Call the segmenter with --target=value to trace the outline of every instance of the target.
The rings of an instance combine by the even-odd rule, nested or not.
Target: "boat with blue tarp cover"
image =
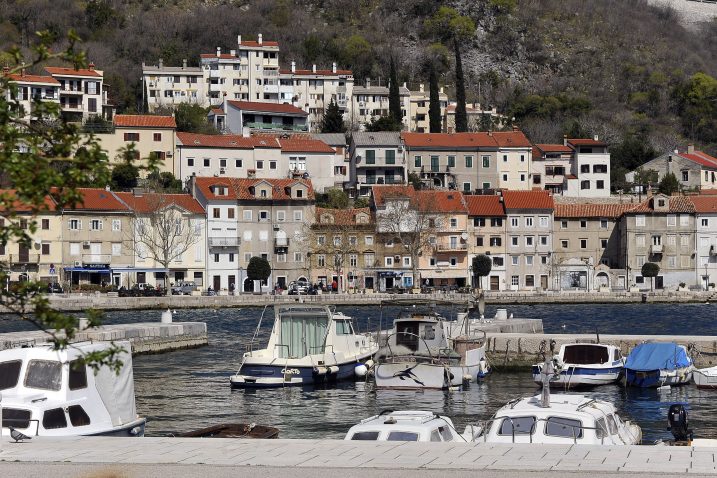
[[[646,388],[687,384],[691,379],[694,366],[686,347],[675,343],[644,343],[636,346],[629,355],[625,364],[626,385]]]

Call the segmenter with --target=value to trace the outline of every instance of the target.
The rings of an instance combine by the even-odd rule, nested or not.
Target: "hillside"
[[[494,105],[511,115],[535,142],[559,141],[563,134],[598,134],[612,144],[617,166],[633,167],[643,157],[693,141],[715,154],[717,149],[717,21],[683,28],[675,11],[646,0],[401,0],[89,0],[8,0],[0,4],[0,46],[29,45],[36,30],[48,29],[59,34],[74,27],[83,39],[91,60],[105,70],[113,99],[120,111],[139,111],[141,63],[163,59],[165,64],[197,63],[199,53],[232,48],[239,33],[248,38],[262,32],[265,38],[281,41],[281,63],[327,66],[336,60],[341,68],[351,68],[358,80],[387,77],[389,56],[393,55],[399,65],[401,80],[413,85],[427,81],[426,63],[430,60],[442,66],[441,81],[451,93],[453,53],[440,28],[430,27],[443,6],[450,7],[476,27],[461,43],[469,100]]]

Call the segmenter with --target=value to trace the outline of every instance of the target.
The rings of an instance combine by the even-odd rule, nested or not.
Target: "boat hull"
[[[145,418],[139,419],[124,425],[118,428],[102,432],[88,434],[82,436],[100,436],[123,437],[143,437],[145,432],[146,420]]]
[[[230,386],[235,389],[246,388],[272,388],[292,386],[303,386],[336,382],[342,380],[347,380],[356,377],[355,367],[369,359],[373,356],[371,354],[349,362],[318,367],[302,365],[282,364],[264,364],[244,363],[237,374],[230,377]]]
[[[451,370],[451,367],[439,364],[408,362],[399,362],[395,363],[380,363],[375,366],[374,373],[376,388],[401,389],[445,389],[450,387],[456,380],[461,379],[461,375],[455,376],[456,370]]]
[[[644,388],[655,388],[663,386],[677,386],[689,383],[692,377],[692,367],[687,367],[674,370],[663,370],[637,371],[630,369],[625,370],[626,385]]]
[[[561,371],[559,375],[550,381],[550,386],[570,388],[598,386],[615,383],[619,380],[623,370],[622,366],[617,367],[601,368],[571,366],[566,369]],[[538,384],[542,384],[542,376],[539,366],[534,365],[532,370],[534,382]]]
[[[717,368],[710,368],[708,369],[694,370],[693,374],[693,378],[697,388],[704,389],[717,389]]]

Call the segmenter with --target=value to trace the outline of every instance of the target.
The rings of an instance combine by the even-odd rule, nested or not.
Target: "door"
[[[29,263],[29,248],[23,244],[19,244],[18,249],[18,262],[24,264]]]
[[[663,289],[663,276],[658,276],[654,278],[655,282],[655,288],[658,289]]]
[[[548,288],[548,276],[546,275],[541,275],[540,280],[540,286],[542,290],[547,290]]]
[[[499,291],[499,277],[497,276],[490,276],[490,290],[493,291]]]
[[[229,275],[228,278],[228,283],[229,291],[232,292],[235,290],[236,286],[236,276],[234,275]]]
[[[216,275],[214,276],[213,277],[213,290],[215,291],[219,291],[221,288],[221,276]]]
[[[101,243],[91,243],[90,246],[90,263],[94,264],[98,264],[101,263]]]

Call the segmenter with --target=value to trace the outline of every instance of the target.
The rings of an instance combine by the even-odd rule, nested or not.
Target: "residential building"
[[[3,74],[9,77],[11,85],[17,87],[13,95],[13,90],[8,90],[6,99],[15,101],[17,105],[22,111],[21,117],[24,121],[29,122],[39,119],[34,113],[35,105],[33,104],[39,101],[56,103],[60,103],[60,82],[51,76],[33,75],[26,74],[24,68],[20,73],[11,75],[8,67],[3,67]]]
[[[355,291],[361,289],[374,289],[375,279],[374,275],[376,255],[375,232],[375,222],[370,208],[344,209],[334,209],[316,208],[315,216],[308,239],[308,243],[304,244],[308,251],[306,263],[310,270],[308,274],[312,283],[327,285],[336,283],[339,291]]]
[[[138,115],[115,115],[113,119],[113,128],[107,132],[99,132],[95,135],[103,150],[107,151],[110,164],[120,164],[126,161],[122,151],[129,146],[133,145],[137,160],[142,159],[134,164],[141,166],[146,166],[144,159],[154,156],[157,161],[156,165],[160,172],[170,172],[176,176],[178,172],[175,162],[176,124],[174,116]],[[148,173],[144,168],[140,173],[144,176]]]
[[[653,184],[635,184],[635,192],[645,192],[649,186],[655,186],[668,174],[673,173],[683,189],[696,191],[717,189],[717,158],[711,156],[703,151],[697,150],[690,144],[685,152],[674,151],[660,156],[642,165],[639,169],[645,172],[652,171],[656,173]],[[636,171],[626,174],[627,181],[634,183],[640,179],[636,177]]]
[[[134,265],[123,272],[134,273],[136,282],[145,282],[154,286],[169,287],[180,281],[193,281],[200,289],[204,284],[206,261],[206,214],[204,209],[195,198],[188,194],[162,194],[133,191],[114,193],[129,209],[131,215],[130,226],[136,234],[132,250],[134,257]],[[114,268],[113,273],[119,272]]]
[[[382,116],[387,116],[389,113],[389,90],[388,86],[372,85],[370,79],[366,79],[365,86],[354,86],[351,101],[348,120],[351,130],[360,130],[364,129],[364,125]],[[405,83],[399,87],[402,119],[402,126],[404,130],[408,130],[410,126],[410,119],[409,115],[411,106],[410,93]]]
[[[552,242],[554,205],[552,196],[546,191],[507,191],[502,191],[507,223],[506,227],[507,251],[506,277],[508,290],[547,290],[551,287],[550,282],[550,276],[552,268],[551,255],[553,248]]]
[[[307,221],[314,217],[314,190],[310,180],[247,178],[193,177],[191,183],[192,193],[207,211],[209,259],[207,265],[208,283],[217,291],[231,290],[233,284],[242,284],[242,291],[253,291],[254,285],[246,276],[245,272],[252,256],[264,257],[271,264],[272,272],[264,287],[279,285],[284,290],[291,281],[308,278],[305,267],[306,251],[303,247],[301,239],[307,227]]]
[[[350,178],[349,187],[352,194],[360,196],[368,196],[374,184],[403,184],[407,181],[406,169],[400,133],[396,132],[356,132],[352,134],[349,150],[350,154]]]
[[[410,91],[409,132],[426,133],[430,132],[429,111],[430,96],[429,92],[424,89],[424,84],[419,84],[419,91]],[[439,98],[441,129],[443,126],[448,98],[441,87],[439,91]]]
[[[150,113],[159,108],[173,107],[179,104],[196,104],[200,106],[208,106],[208,93],[204,75],[204,69],[200,67],[188,67],[186,59],[182,61],[182,66],[178,67],[165,66],[162,59],[159,59],[158,65],[147,65],[142,62],[143,82],[143,97]]]
[[[345,133],[315,133],[310,136],[316,139],[322,141],[335,150],[333,162],[334,168],[334,186],[343,188],[350,178],[350,164],[351,164],[348,145]]]
[[[504,115],[498,113],[496,107],[487,108],[478,103],[466,104],[466,114],[468,122],[469,131],[489,131],[502,128],[507,119]],[[455,133],[455,116],[456,102],[450,102],[446,107],[443,119],[443,133]]]
[[[574,173],[574,150],[570,147],[564,144],[534,144],[532,154],[532,185],[551,192],[554,195],[566,195],[579,190],[578,176]]]
[[[479,287],[477,278],[471,269],[473,258],[479,255],[487,255],[492,261],[491,270],[488,276],[480,279],[482,288],[486,290],[498,291],[507,289],[506,280],[506,217],[502,197],[498,195],[464,195],[468,214],[467,230],[468,234],[468,253],[469,275],[474,281],[471,287]]]
[[[698,284],[702,289],[707,290],[710,284],[717,282],[717,195],[701,195],[699,196],[690,196],[690,200],[695,205],[696,242],[696,277]]]
[[[497,157],[498,187],[502,189],[527,190],[533,188],[533,181],[531,176],[532,148],[532,144],[524,134],[515,127],[513,131],[505,132],[494,132],[490,135],[495,141],[498,148]]]
[[[638,205],[633,203],[610,203],[560,202],[556,201],[555,205],[553,233],[552,272],[554,290],[579,290],[588,291],[601,289],[624,290],[628,287],[624,258],[621,245],[622,233],[622,215]]]
[[[591,139],[567,139],[563,142],[574,150],[574,167],[573,174],[578,177],[577,185],[578,189],[574,190],[568,189],[568,195],[585,198],[610,197],[610,156],[606,143],[599,140],[598,135]]]
[[[114,108],[109,103],[106,91],[103,82],[103,71],[95,69],[94,63],[90,63],[86,69],[81,69],[58,67],[45,67],[45,71],[60,83],[59,96],[62,114],[66,120],[74,122],[82,122],[94,115],[109,120],[113,117]]]
[[[280,177],[288,177],[298,179],[310,179],[314,190],[318,192],[322,192],[335,186],[335,159],[336,151],[321,140],[314,139],[307,135],[294,135],[282,134],[277,138],[281,148],[281,165],[285,168],[279,171],[283,173]]]
[[[232,134],[242,134],[245,128],[254,131],[281,131],[291,132],[308,131],[307,119],[308,115],[305,111],[287,103],[282,104],[228,100],[224,102],[223,109],[212,109],[208,117],[210,122],[220,131]]]
[[[119,286],[131,287],[130,271],[134,270],[134,254],[133,249],[134,233],[131,226],[131,210],[114,192],[104,189],[78,189],[83,199],[73,206],[62,211],[62,267],[64,271],[63,279],[73,286],[88,283],[97,285],[112,284]],[[135,271],[135,280],[140,283],[147,276]]]
[[[55,283],[60,282],[61,277],[59,273],[62,263],[62,244],[63,234],[61,212],[52,197],[47,195],[39,213],[33,214],[32,208],[18,201],[15,205],[14,210],[15,215],[12,219],[0,211],[0,226],[7,226],[12,221],[29,235],[31,239],[30,246],[14,241],[9,242],[4,246],[0,246],[0,261],[8,274],[9,282],[20,282],[28,280]],[[10,197],[14,196],[15,192],[11,190],[1,190],[0,194]],[[34,220],[37,229],[31,233],[30,227]]]
[[[643,290],[652,288],[651,279],[642,276],[642,266],[647,262],[657,263],[660,268],[659,275],[654,280],[654,288],[659,289],[676,287],[681,283],[688,285],[699,285],[696,275],[695,244],[695,206],[688,196],[669,196],[657,194],[623,214],[621,228],[622,237],[621,241],[622,251],[626,266],[630,287],[635,286]]]

